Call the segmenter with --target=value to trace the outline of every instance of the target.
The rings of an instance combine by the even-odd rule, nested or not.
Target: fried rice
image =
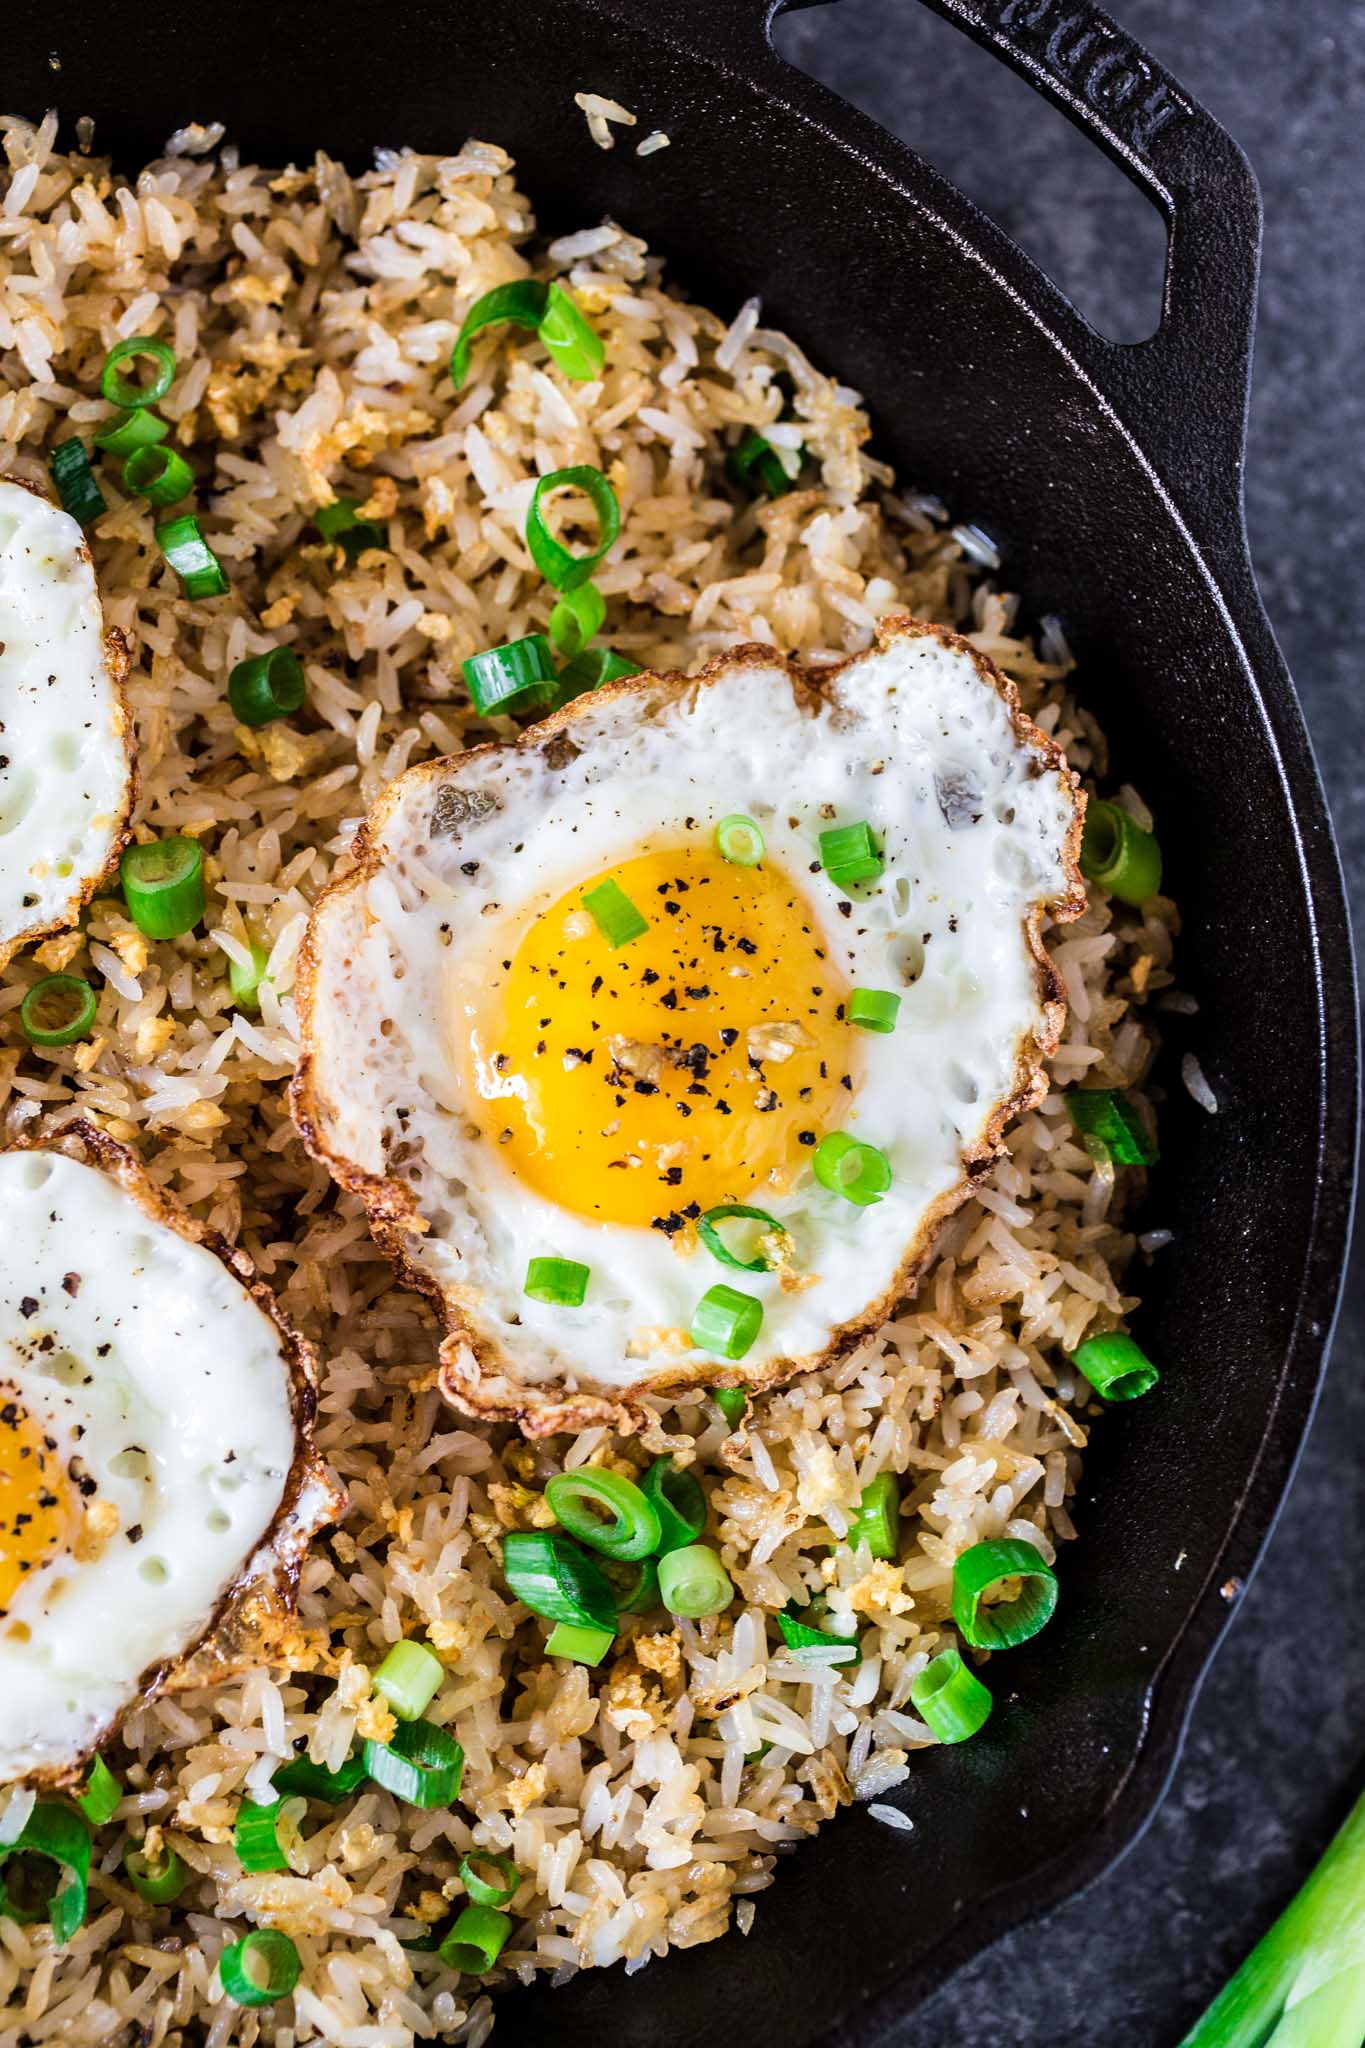
[[[250,1255],[323,1359],[318,1445],[350,1492],[350,1511],[304,1564],[297,1623],[261,1639],[251,1671],[141,1704],[106,1755],[125,1796],[95,1840],[87,1923],[59,1952],[48,1927],[0,1919],[0,2043],[324,2040],[359,2048],[488,2036],[497,1981],[626,1963],[748,1928],[781,1857],[850,1803],[845,1825],[897,1824],[930,1732],[910,1705],[911,1681],[947,1641],[952,1559],[970,1542],[1008,1533],[1052,1558],[1074,1531],[1069,1513],[1094,1404],[1066,1354],[1135,1306],[1124,1277],[1138,1250],[1122,1214],[1142,1176],[1093,1158],[1069,1122],[1061,1092],[1079,1081],[1140,1090],[1154,1047],[1152,1000],[1171,982],[1172,906],[1132,911],[1101,896],[1051,944],[1070,1004],[1047,1099],[1009,1132],[1007,1155],[950,1223],[916,1298],[840,1366],[766,1396],[733,1435],[708,1399],[657,1404],[640,1437],[597,1430],[535,1442],[463,1419],[437,1392],[435,1320],[374,1250],[361,1210],[303,1152],[285,1103],[296,1052],[293,966],[310,907],[381,787],[407,765],[514,729],[470,711],[462,658],[546,626],[553,595],[529,563],[522,526],[536,473],[587,462],[608,474],[624,509],[623,536],[599,571],[609,643],[641,665],[688,669],[749,639],[818,663],[868,645],[877,618],[898,609],[962,629],[1016,681],[1026,710],[1090,778],[1108,769],[1101,733],[1069,688],[1070,657],[1055,621],[1031,638],[987,570],[992,551],[870,455],[861,402],[746,305],[730,324],[668,286],[660,257],[610,221],[544,244],[504,151],[476,141],[445,158],[386,152],[359,178],[325,156],[278,171],[243,165],[216,129],[184,130],[133,180],[93,154],[60,155],[54,119],[0,122],[0,473],[43,484],[52,442],[105,420],[97,376],[110,346],[137,333],[171,341],[180,371],[161,409],[196,472],[203,530],[232,579],[228,598],[187,602],[153,542],[153,514],[103,465],[107,510],[89,533],[108,622],[128,635],[141,786],[138,832],[200,837],[210,886],[203,928],[175,942],[148,942],[109,885],[75,929],[20,955],[0,980],[0,1111],[10,1140],[75,1107],[136,1151],[154,1178]],[[546,1524],[545,1478],[590,1463],[634,1474],[663,1450],[694,1463],[737,1602],[721,1619],[632,1618],[599,1670],[545,1658],[545,1626],[511,1598],[499,1568],[503,1532]],[[234,1814],[294,1754],[335,1769],[356,1739],[393,1729],[369,1674],[405,1633],[430,1642],[447,1671],[428,1716],[452,1730],[468,1759],[458,1804],[423,1812],[369,1783],[339,1807],[288,1802],[280,1830],[288,1872],[245,1875],[232,1848]],[[446,370],[462,314],[490,286],[529,274],[564,281],[606,342],[600,381],[570,384],[528,332],[505,330],[454,394]],[[460,1904],[459,1859],[476,1846],[515,1859],[514,1931],[492,1979],[455,1975],[439,1956],[406,1947]],[[223,1947],[257,1924],[283,1929],[303,1959],[293,1999],[245,2013],[225,1998],[215,1965]],[[252,732],[235,724],[224,689],[233,664],[282,642],[305,664],[306,711]],[[98,1022],[85,1042],[38,1051],[17,1028],[25,989],[53,970],[87,974],[99,987]],[[752,504],[724,480],[725,450],[748,428],[807,458],[799,489]],[[856,1663],[811,1670],[785,1651],[776,1613],[817,1594],[861,1648]],[[903,1488],[900,1561],[875,1561],[838,1539],[870,1479],[889,1469]],[[175,1906],[146,1906],[119,1864],[127,1840],[176,1850],[191,1880]],[[385,544],[349,561],[313,528],[314,513],[340,495],[381,526]],[[270,948],[258,1017],[235,1007],[226,976],[256,940]],[[23,1826],[33,1794],[0,1792],[0,1846]]]

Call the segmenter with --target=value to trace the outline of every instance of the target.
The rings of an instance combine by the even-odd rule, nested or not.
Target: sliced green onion
[[[554,1306],[580,1306],[584,1301],[592,1270],[584,1263],[557,1257],[536,1257],[529,1261],[523,1291],[532,1299]]]
[[[516,1863],[511,1857],[476,1848],[460,1860],[459,1875],[469,1898],[474,1904],[499,1908],[506,1906],[519,1888],[520,1876]],[[497,1870],[505,1882],[500,1886],[492,1884],[478,1874],[480,1868]]]
[[[655,1460],[644,1477],[642,1489],[653,1503],[658,1514],[662,1533],[658,1551],[662,1555],[694,1542],[705,1528],[707,1512],[706,1498],[700,1483],[691,1471],[675,1466],[670,1457],[664,1456]]]
[[[735,1589],[717,1553],[706,1544],[692,1543],[670,1551],[660,1558],[658,1567],[661,1599],[670,1613],[687,1618],[700,1618],[722,1613],[735,1598]]]
[[[253,1874],[289,1869],[288,1859],[278,1842],[277,1826],[283,1803],[283,1799],[277,1798],[267,1806],[245,1799],[238,1808],[234,1826],[234,1847],[243,1870]]]
[[[114,420],[94,433],[93,443],[106,453],[126,456],[141,448],[153,445],[165,439],[169,431],[168,425],[155,412],[145,409],[122,411]]]
[[[507,1914],[487,1906],[471,1905],[460,1913],[447,1936],[440,1943],[439,1954],[448,1967],[465,1974],[481,1974],[493,1968],[514,1924]]]
[[[626,1566],[609,1561],[604,1568],[612,1589],[618,1615],[628,1613],[646,1613],[654,1611],[660,1604],[657,1567],[653,1560],[646,1559]]]
[[[638,664],[608,647],[589,648],[576,656],[559,672],[560,702],[596,689],[609,682],[642,673]]]
[[[784,1611],[777,1615],[779,1628],[795,1662],[813,1666],[837,1665],[858,1660],[860,1653],[856,1643],[805,1623],[796,1612]]]
[[[822,1139],[812,1155],[812,1167],[818,1181],[829,1191],[858,1206],[868,1206],[880,1200],[892,1184],[892,1170],[884,1152],[845,1133],[831,1133]]]
[[[832,881],[842,887],[873,879],[881,875],[885,864],[871,828],[864,820],[853,824],[821,831],[819,835],[819,853],[821,866]]]
[[[400,1721],[417,1720],[430,1704],[444,1680],[445,1672],[440,1659],[425,1645],[414,1640],[404,1640],[394,1645],[374,1672],[372,1679],[373,1690],[382,1696]]]
[[[147,1903],[157,1905],[169,1904],[179,1897],[187,1881],[187,1874],[181,1859],[168,1845],[163,1844],[159,1857],[152,1861],[143,1849],[126,1840],[122,1852],[122,1863],[125,1874],[134,1891]]]
[[[755,1207],[741,1204],[716,1205],[697,1220],[698,1235],[709,1252],[721,1263],[736,1269],[756,1273],[770,1270],[770,1261],[762,1254],[751,1260],[742,1259],[727,1247],[717,1227],[721,1222],[731,1219],[744,1219],[759,1222],[764,1226],[764,1234],[776,1232],[786,1237],[785,1227],[767,1212]]]
[[[349,1797],[366,1781],[368,1775],[363,1754],[358,1752],[346,1759],[336,1771],[331,1771],[301,1755],[276,1769],[271,1779],[276,1797],[301,1796],[336,1805]]]
[[[136,336],[117,343],[107,357],[100,375],[100,394],[110,403],[128,410],[138,410],[157,404],[169,391],[176,372],[176,358],[173,350],[165,341],[149,336]],[[151,357],[157,366],[151,381],[145,385],[129,381],[120,374],[120,364],[138,357]]]
[[[1093,797],[1086,808],[1079,863],[1083,875],[1123,901],[1139,908],[1160,892],[1162,873],[1161,848],[1153,835],[1139,825],[1122,806]]]
[[[976,1733],[988,1719],[993,1705],[991,1693],[964,1663],[958,1650],[951,1646],[932,1659],[911,1682],[910,1701],[941,1744],[959,1743]]]
[[[157,543],[167,563],[180,577],[185,595],[193,600],[225,594],[229,588],[228,579],[218,559],[204,538],[197,517],[192,514],[183,514],[157,525],[154,531]]]
[[[852,1520],[845,1540],[851,1548],[865,1547],[875,1559],[894,1559],[898,1550],[898,1519],[900,1499],[899,1483],[894,1473],[888,1471],[877,1474],[862,1491],[857,1511]]]
[[[584,316],[571,296],[558,284],[550,284],[545,309],[538,325],[539,338],[563,372],[576,381],[592,381],[602,369],[605,353],[602,340]]]
[[[764,835],[756,821],[744,814],[729,814],[720,820],[715,829],[715,844],[722,857],[727,863],[743,867],[754,867],[762,860],[766,847]]]
[[[1180,2048],[1358,2048],[1365,2035],[1365,1794],[1358,1801],[1295,1897],[1180,2044]]]
[[[19,1009],[20,1026],[31,1044],[46,1047],[57,1047],[72,1043],[86,1036],[96,1017],[97,997],[91,985],[82,978],[64,974],[56,974],[41,978],[26,992]]]
[[[748,1352],[757,1337],[763,1321],[763,1305],[757,1298],[721,1283],[707,1290],[698,1303],[691,1322],[689,1333],[694,1346],[730,1360],[737,1360]]]
[[[1033,1545],[1020,1539],[1004,1538],[980,1542],[963,1551],[954,1562],[952,1584],[952,1615],[961,1634],[971,1647],[1002,1650],[1026,1641],[1041,1630],[1054,1612],[1058,1595],[1057,1576]],[[984,1595],[1007,1581],[1022,1581],[1013,1600],[984,1605]]]
[[[1065,1101],[1073,1125],[1087,1141],[1093,1141],[1114,1163],[1147,1165],[1156,1161],[1158,1153],[1135,1109],[1121,1091],[1073,1087],[1065,1092]]]
[[[894,992],[856,988],[851,991],[848,1006],[848,1018],[850,1023],[877,1033],[885,1034],[894,1031],[902,998]]]
[[[230,992],[237,1007],[246,1013],[256,1014],[260,1007],[259,991],[270,957],[270,948],[253,939],[248,941],[251,958],[251,966],[245,966],[230,957],[228,970]]]
[[[1159,1370],[1131,1337],[1124,1333],[1115,1331],[1094,1335],[1084,1340],[1071,1355],[1072,1362],[1101,1396],[1108,1401],[1127,1401],[1147,1393],[1159,1380]]]
[[[649,928],[648,922],[631,900],[614,880],[608,879],[583,893],[582,902],[612,949],[616,950],[646,933]]]
[[[137,447],[125,462],[123,474],[124,488],[131,493],[143,496],[155,509],[170,505],[185,497],[194,487],[194,472],[186,460],[176,451],[163,445],[154,443]]]
[[[297,1984],[301,1968],[297,1947],[288,1936],[274,1928],[257,1928],[223,1950],[219,1960],[219,1972],[224,1994],[239,2007],[254,2008],[274,2003],[289,1995]]]
[[[362,1752],[368,1776],[397,1798],[424,1810],[449,1805],[458,1795],[463,1774],[464,1751],[445,1730],[423,1719],[400,1722],[389,1745],[366,1739]]]
[[[546,1643],[546,1655],[572,1660],[593,1668],[597,1666],[610,1648],[615,1638],[614,1631],[561,1622],[556,1624]]]
[[[22,1830],[14,1840],[0,1847],[0,1870],[13,1857],[39,1857],[56,1866],[59,1875],[44,1895],[41,1910],[30,1910],[24,1902],[14,1898],[9,1884],[0,1876],[0,1916],[31,1925],[46,1909],[57,1947],[63,1946],[79,1929],[85,1920],[91,1843],[89,1827],[81,1816],[64,1805],[41,1802],[34,1806]]]
[[[610,1585],[599,1566],[576,1544],[557,1531],[509,1531],[503,1538],[504,1576],[513,1595],[534,1612],[550,1620],[614,1631],[617,1610]]]
[[[483,651],[462,661],[462,668],[475,711],[482,713],[507,713],[546,706],[553,700],[556,673],[550,648],[543,635],[536,634]]]
[[[84,445],[75,438],[57,444],[49,459],[49,469],[64,510],[84,528],[107,510],[107,503],[93,475]]]
[[[641,1561],[656,1552],[663,1533],[656,1506],[641,1489],[623,1475],[605,1468],[585,1468],[551,1477],[545,1488],[545,1499],[561,1525],[579,1541],[609,1557],[625,1563]]]
[[[589,581],[562,595],[552,609],[548,629],[550,639],[562,656],[573,657],[580,653],[600,630],[605,618],[606,603],[596,585]]]
[[[586,583],[619,534],[621,519],[616,493],[601,471],[590,465],[577,465],[550,472],[537,480],[528,513],[525,530],[528,547],[538,570],[551,585],[562,592],[571,591]],[[550,533],[542,508],[543,500],[560,488],[573,488],[587,495],[598,518],[598,545],[587,554],[576,555]]]
[[[201,919],[205,906],[202,848],[197,840],[181,835],[127,847],[121,857],[120,874],[127,907],[140,931],[152,939],[170,939],[190,931]]]
[[[241,725],[255,728],[296,712],[303,704],[306,692],[304,671],[296,655],[289,648],[277,647],[267,652],[244,660],[233,667],[228,680],[228,700],[234,716]]]
[[[794,481],[772,444],[760,433],[752,430],[726,457],[726,470],[732,482],[746,489],[753,489],[755,478],[770,498],[775,498],[790,490]]]
[[[545,283],[525,278],[495,287],[480,297],[470,309],[461,325],[450,359],[450,374],[455,390],[460,390],[468,374],[471,345],[477,334],[494,325],[509,323],[536,329],[544,316],[549,290]]]
[[[102,1826],[112,1817],[122,1797],[122,1788],[100,1755],[95,1755],[85,1787],[75,1794],[76,1803],[92,1826]]]
[[[711,1388],[712,1396],[731,1430],[735,1429],[744,1415],[750,1396],[747,1387],[739,1386]]]
[[[348,563],[353,563],[367,550],[387,548],[387,540],[383,529],[373,521],[361,515],[357,501],[345,498],[339,498],[317,509],[314,515],[314,525],[325,540],[340,547]]]

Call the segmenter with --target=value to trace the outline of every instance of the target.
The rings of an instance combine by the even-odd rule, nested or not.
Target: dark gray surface
[[[901,2048],[1171,2048],[1305,1875],[1365,1777],[1365,1632],[1360,1629],[1360,1568],[1365,1549],[1365,1261],[1357,1256],[1318,1417],[1280,1525],[1197,1704],[1184,1757],[1155,1823],[1125,1861],[1081,1898],[990,1951],[896,2033]],[[1302,697],[1341,839],[1360,943],[1365,936],[1365,604],[1362,600],[1365,260],[1359,226],[1365,189],[1365,3],[1341,0],[1111,0],[1111,10],[1240,140],[1256,168],[1265,198],[1266,242],[1247,487],[1251,541],[1267,603]],[[847,0],[785,17],[776,34],[783,53],[896,131],[993,213],[1107,333],[1129,340],[1154,325],[1163,231],[1116,171],[992,60],[909,0]]]

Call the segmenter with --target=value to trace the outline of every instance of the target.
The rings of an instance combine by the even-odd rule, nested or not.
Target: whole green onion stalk
[[[1365,2039],[1365,1797],[1364,1793],[1300,1891],[1184,2040],[1179,2048],[1358,2048]]]

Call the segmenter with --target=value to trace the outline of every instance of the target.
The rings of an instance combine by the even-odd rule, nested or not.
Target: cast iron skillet
[[[913,1834],[847,1814],[786,1864],[750,1935],[656,1962],[629,1984],[617,1970],[506,2001],[497,2039],[593,2044],[863,2043],[998,1933],[1094,1877],[1134,1838],[1163,1790],[1197,1682],[1275,1516],[1313,1403],[1349,1229],[1356,1121],[1355,1015],[1347,923],[1331,831],[1292,690],[1257,597],[1242,527],[1240,482],[1259,234],[1257,190],[1240,151],[1188,95],[1087,0],[930,0],[1088,129],[1168,217],[1171,238],[1163,325],[1150,342],[1123,348],[1100,339],[1008,240],[915,155],[775,57],[765,35],[775,0],[292,0],[161,10],[152,31],[132,34],[119,10],[57,10],[46,0],[8,0],[3,98],[11,109],[94,115],[98,142],[134,168],[185,120],[222,118],[246,157],[278,162],[322,145],[361,167],[377,143],[443,151],[475,131],[511,148],[546,224],[585,224],[610,210],[668,253],[676,276],[726,310],[751,293],[823,363],[866,393],[883,453],[1007,544],[1004,582],[1065,619],[1117,761],[1153,803],[1185,926],[1180,973],[1202,1008],[1173,1035],[1168,1067],[1194,1048],[1222,1105],[1213,1118],[1190,1102],[1173,1071],[1148,1219],[1176,1233],[1144,1282],[1140,1337],[1167,1369],[1160,1392],[1100,1428],[1075,1513],[1084,1539],[1062,1560],[1063,1605],[1046,1635],[995,1665],[998,1713],[971,1745],[918,1757],[903,1797]],[[609,91],[673,141],[651,160],[592,148],[572,92]]]

